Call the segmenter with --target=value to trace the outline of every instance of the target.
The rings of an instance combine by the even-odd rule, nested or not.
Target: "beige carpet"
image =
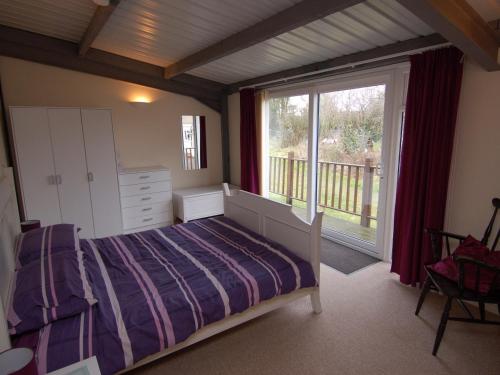
[[[438,295],[430,295],[423,307],[420,317],[413,316],[419,291],[400,284],[395,276],[390,274],[388,264],[380,262],[347,276],[327,266],[322,265],[321,286],[323,313],[317,316],[312,313],[309,299],[303,299],[241,326],[137,370],[133,374],[232,374],[420,374],[500,374],[500,327],[449,322],[438,356],[433,358],[431,352],[444,300]]]

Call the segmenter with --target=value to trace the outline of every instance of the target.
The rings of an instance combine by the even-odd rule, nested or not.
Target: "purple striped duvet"
[[[242,312],[262,301],[303,288],[317,285],[311,266],[284,248],[240,226],[227,218],[213,218],[144,232],[92,240],[81,240],[81,248],[84,253],[89,280],[98,303],[77,316],[56,321],[33,333],[21,336],[15,342],[16,346],[30,346],[35,347],[40,374],[45,373],[95,355],[98,361],[102,374],[111,374],[129,366],[143,358],[183,341],[202,327],[236,313]]]

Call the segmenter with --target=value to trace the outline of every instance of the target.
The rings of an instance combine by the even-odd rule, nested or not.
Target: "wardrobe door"
[[[89,238],[94,237],[94,232],[88,179],[81,119],[80,109],[68,108],[48,108],[48,114],[58,186],[59,198],[63,222],[77,225],[81,230],[78,235],[83,238]]]
[[[111,112],[110,110],[102,109],[82,109],[82,119],[89,176],[92,206],[95,230],[96,237],[108,236],[122,233],[122,224],[117,172]]]
[[[39,219],[43,226],[61,223],[61,215],[57,187],[56,187],[54,163],[46,108],[13,107],[11,111],[12,126],[18,174],[20,182],[25,216],[26,219]]]

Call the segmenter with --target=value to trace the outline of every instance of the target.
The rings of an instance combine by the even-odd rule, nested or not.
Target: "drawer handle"
[[[146,190],[150,189],[150,186],[143,186],[145,187],[141,187],[140,190]]]
[[[143,219],[143,222],[148,222],[153,220],[153,218],[147,218]]]
[[[143,208],[142,210],[143,212],[152,210],[152,207],[147,207],[149,208]]]
[[[140,176],[139,179],[146,179],[151,177],[148,175],[142,175],[144,176]]]
[[[142,201],[147,201],[153,199],[150,197],[145,197],[140,200]]]

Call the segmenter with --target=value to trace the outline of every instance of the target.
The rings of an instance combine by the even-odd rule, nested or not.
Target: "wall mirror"
[[[206,133],[206,125],[205,116],[191,115],[182,115],[181,118],[182,142],[182,154],[183,166],[185,170],[197,170],[203,168],[207,168]]]

